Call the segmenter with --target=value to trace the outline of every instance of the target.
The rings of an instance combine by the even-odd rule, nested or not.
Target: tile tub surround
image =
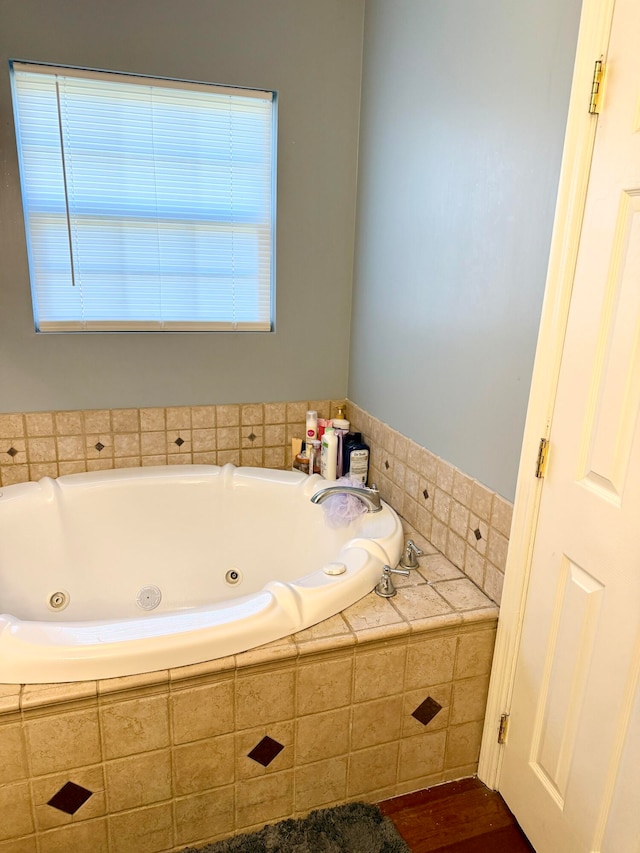
[[[464,574],[407,525],[426,553],[409,578],[399,578],[397,598],[384,600],[372,593],[340,614],[294,636],[236,656],[204,664],[120,679],[57,685],[0,685],[0,796],[4,818],[0,826],[0,853],[47,853],[89,849],[98,853],[164,853],[249,830],[286,817],[304,815],[313,808],[362,799],[373,802],[476,772],[498,609]]]
[[[350,402],[347,412],[353,430],[361,431],[371,449],[369,483],[375,482],[386,501],[495,602],[500,604],[513,508],[510,502],[355,405]]]
[[[304,436],[306,410],[315,409],[320,417],[334,417],[344,400],[312,400],[306,401],[203,406],[0,414],[0,486],[51,476],[113,468],[171,464],[227,464],[287,469],[291,464],[291,438]],[[369,482],[376,482],[384,499],[493,600],[500,603],[513,506],[508,501],[347,400],[347,415],[354,430],[362,431],[371,449]]]

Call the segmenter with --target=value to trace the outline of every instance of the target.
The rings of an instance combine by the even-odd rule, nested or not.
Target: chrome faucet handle
[[[399,566],[409,569],[417,568],[419,564],[417,558],[424,555],[424,552],[416,546],[412,539],[408,539],[405,550],[400,560]]]
[[[393,583],[391,575],[393,574],[397,574],[405,576],[409,576],[410,572],[406,570],[398,568],[393,568],[388,565],[384,565],[381,579],[375,588],[375,592],[380,596],[386,598],[394,597],[397,593],[397,591]]]

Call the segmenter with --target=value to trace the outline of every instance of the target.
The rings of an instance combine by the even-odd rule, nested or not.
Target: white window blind
[[[43,331],[271,330],[272,298],[275,175],[274,93],[25,64],[13,63],[13,92],[36,329]]]

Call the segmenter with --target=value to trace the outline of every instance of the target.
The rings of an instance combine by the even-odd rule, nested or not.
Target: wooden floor
[[[497,792],[492,791],[477,779],[465,779],[384,801],[379,805],[383,813],[389,816],[413,853],[529,853],[533,850],[502,798]]]

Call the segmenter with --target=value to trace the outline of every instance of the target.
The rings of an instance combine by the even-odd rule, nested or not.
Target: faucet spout
[[[310,500],[315,504],[321,504],[332,495],[337,494],[348,494],[356,496],[366,505],[368,512],[379,512],[382,508],[380,496],[379,492],[373,483],[371,488],[341,485],[337,486],[331,486],[321,489],[312,496]]]

